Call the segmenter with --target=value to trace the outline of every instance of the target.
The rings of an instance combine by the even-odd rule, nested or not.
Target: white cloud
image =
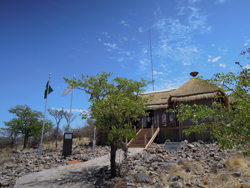
[[[121,62],[124,61],[124,58],[117,58],[117,61]]]
[[[164,73],[162,72],[153,71],[154,76],[155,75],[159,74],[162,75]]]
[[[147,53],[148,52],[144,47],[143,49],[143,53]]]
[[[211,59],[206,60],[209,62],[211,62]]]
[[[220,64],[220,68],[221,67],[225,68],[227,66],[224,64]]]
[[[200,0],[189,0],[189,3],[195,3],[200,2]]]
[[[107,51],[118,49],[117,44],[105,43],[104,44],[104,45],[109,47],[110,49]]]
[[[185,67],[187,65],[188,66],[192,64],[189,62],[182,62]]]
[[[208,58],[212,58],[211,54],[210,56],[209,54]]]
[[[216,62],[222,57],[220,56],[217,57],[212,59],[212,62]]]
[[[128,21],[121,20],[121,22],[120,23],[125,26],[127,27],[131,26],[126,22]]]
[[[99,38],[98,40],[101,42],[102,40]]]
[[[225,0],[217,0],[218,3],[225,3],[227,1]]]
[[[244,46],[247,46],[248,44],[249,43],[245,43]]]
[[[218,50],[221,52],[227,52],[228,50],[226,46],[221,46],[223,47],[219,47]]]

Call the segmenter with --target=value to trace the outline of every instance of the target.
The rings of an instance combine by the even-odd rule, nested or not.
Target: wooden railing
[[[144,144],[146,148],[146,144],[147,146],[148,141],[150,141],[150,140],[153,136],[156,129],[156,128],[153,127],[153,125],[151,125],[151,128],[147,131],[148,132],[144,134]]]
[[[155,138],[158,134],[160,130],[160,128],[158,127],[156,128],[154,129],[156,129],[153,135],[149,141],[145,146],[145,149],[149,147],[151,145]]]

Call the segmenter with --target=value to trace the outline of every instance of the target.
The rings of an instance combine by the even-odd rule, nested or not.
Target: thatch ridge
[[[220,91],[219,87],[210,83],[205,83],[202,79],[198,78],[192,78],[180,87],[171,93],[171,96],[174,97],[190,96],[199,94],[208,93],[212,93],[218,91]]]
[[[229,100],[227,95],[217,86],[211,83],[206,82],[199,78],[191,78],[190,80],[177,89],[171,93],[171,95],[168,99],[168,105],[170,101],[174,102],[185,102],[199,100],[204,99],[215,98],[216,96],[220,96],[224,97],[224,101],[226,108],[229,104]]]
[[[173,90],[157,91],[153,92],[149,92],[145,94],[142,94],[141,96],[142,98],[146,98],[150,96],[154,96],[153,97],[152,101],[148,101],[148,103],[144,105],[149,106],[156,105],[160,107],[160,106],[163,107],[167,107],[163,105],[167,105],[168,98],[170,97],[171,92],[172,92],[176,89],[171,89]]]

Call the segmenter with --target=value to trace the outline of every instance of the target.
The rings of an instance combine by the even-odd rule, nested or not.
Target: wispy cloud
[[[189,0],[189,3],[195,3],[200,2],[200,0]]]
[[[198,60],[202,58],[201,54],[204,53],[202,47],[202,46],[194,44],[192,39],[194,34],[198,32],[202,34],[208,33],[211,31],[212,27],[206,23],[207,16],[201,13],[200,9],[199,9],[194,5],[200,1],[196,0],[190,0],[189,5],[185,6],[180,6],[176,8],[179,10],[177,14],[170,17],[163,16],[159,7],[157,8],[160,10],[154,11],[155,21],[151,26],[138,27],[138,32],[144,32],[150,29],[154,32],[155,30],[159,35],[159,40],[158,44],[153,46],[153,62],[160,62],[159,67],[160,72],[164,73],[168,73],[177,68],[175,67],[179,67],[180,74],[184,75],[188,75],[190,65],[201,64]],[[166,75],[162,74],[156,74],[158,78],[158,83],[156,83],[157,88],[162,89],[167,89],[171,87],[175,87],[170,84],[163,83],[165,79]],[[150,72],[151,66],[145,63],[146,64],[140,64],[140,71],[138,72],[143,72],[141,69],[143,67],[144,72],[147,72],[147,76]],[[140,60],[148,59],[151,57],[147,54],[139,53]],[[179,81],[179,85],[184,84],[184,78]],[[187,19],[183,19],[184,16]],[[174,82],[178,86],[177,82]]]
[[[162,75],[164,73],[162,72],[153,71],[154,76],[155,75],[159,74]]]
[[[212,59],[212,62],[216,62],[222,57],[220,56],[217,57]]]
[[[218,3],[225,3],[227,1],[225,0],[217,0]]]
[[[105,43],[103,44],[108,47],[110,47],[106,50],[111,51],[117,49],[118,49],[117,44]]]
[[[221,64],[218,66],[225,68],[227,66],[225,64]]]
[[[123,26],[127,27],[131,27],[130,26],[127,21],[121,20],[121,22],[120,22]]]

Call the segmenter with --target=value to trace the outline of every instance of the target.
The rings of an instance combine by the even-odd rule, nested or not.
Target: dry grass
[[[206,185],[210,184],[210,182],[207,178],[203,180],[203,184]]]
[[[211,173],[206,176],[201,180],[201,184],[202,184],[206,187],[222,187],[218,185],[221,185],[224,187],[241,188],[246,188],[250,188],[250,184],[246,184],[239,183],[239,179],[243,179],[249,177],[250,177],[250,157],[243,158],[245,157],[239,155],[235,157],[227,159],[224,163],[226,167],[222,169],[222,171],[217,174],[218,173]],[[183,160],[180,165],[174,166],[170,169],[170,176],[177,175],[181,176],[182,178],[186,180],[190,180],[192,176],[194,177],[197,171],[198,172],[204,174],[203,170],[203,166],[207,164],[201,161],[193,161],[191,162],[187,160]],[[234,177],[230,174],[233,172],[241,172],[241,177]],[[168,184],[167,178],[161,180],[162,183],[166,183]],[[187,168],[191,169],[191,172],[187,171]]]
[[[240,183],[236,184],[231,188],[250,188],[250,185],[245,183],[240,184]]]
[[[231,171],[241,171],[248,170],[249,168],[248,163],[249,165],[249,158],[244,158],[243,156],[239,157],[237,156],[233,158],[231,158],[226,160],[225,164],[228,170]]]
[[[80,141],[77,137],[77,139],[73,139],[73,141],[75,141],[78,145],[84,142],[86,142],[90,141],[89,138],[85,137],[82,137]]]
[[[3,148],[5,149],[0,149],[0,165],[4,164],[4,163],[12,161],[12,159],[10,157],[12,156],[13,150],[14,149],[8,148]]]

